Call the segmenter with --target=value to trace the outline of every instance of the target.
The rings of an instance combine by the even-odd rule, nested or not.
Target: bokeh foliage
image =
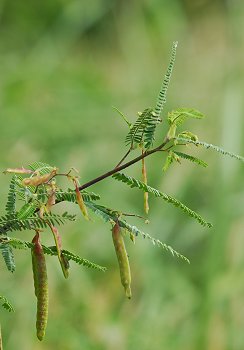
[[[131,117],[136,118],[136,112],[154,104],[168,60],[171,42],[179,40],[178,54],[165,113],[177,106],[196,107],[208,117],[195,125],[195,131],[203,139],[243,155],[243,94],[244,4],[240,1],[181,0],[107,1],[65,1],[57,0],[39,2],[1,0],[0,5],[0,81],[1,169],[40,160],[64,169],[76,166],[85,181],[107,170],[119,160],[124,152],[125,126],[111,107],[115,106]],[[17,270],[12,277],[1,262],[1,294],[6,295],[14,305],[16,314],[8,314],[3,310],[0,315],[5,349],[52,349],[57,347],[62,350],[87,349],[153,349],[200,349],[241,349],[244,343],[243,228],[243,164],[202,151],[201,157],[210,164],[206,170],[182,162],[181,168],[174,165],[164,176],[158,170],[165,161],[159,154],[149,160],[150,173],[149,184],[178,197],[215,224],[209,232],[155,198],[151,198],[151,224],[144,229],[178,249],[191,259],[191,266],[175,260],[143,241],[128,247],[133,275],[133,300],[126,301],[120,288],[116,261],[112,246],[110,227],[101,225],[97,218],[92,224],[80,219],[76,224],[70,223],[63,233],[63,240],[66,247],[86,258],[109,267],[106,273],[90,271],[74,265],[69,281],[63,280],[57,262],[50,258],[48,262],[50,285],[50,315],[46,340],[41,345],[36,342],[34,329],[35,305],[29,256],[21,251],[16,254]],[[106,180],[91,189],[102,194],[104,203],[109,205],[116,200],[117,209],[143,214],[143,200],[141,194],[132,193],[118,182]],[[8,179],[1,175],[0,196],[6,196]],[[129,170],[134,177],[140,172],[139,165]],[[19,238],[29,240],[32,233],[19,233]]]

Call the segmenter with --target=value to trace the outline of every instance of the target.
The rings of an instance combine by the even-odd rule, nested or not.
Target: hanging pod
[[[144,157],[142,160],[142,180],[145,184],[146,186],[147,184],[147,173],[145,159]],[[144,210],[147,215],[149,211],[148,195],[148,192],[144,192]],[[142,155],[144,155],[144,151],[142,149]]]
[[[132,295],[131,292],[131,275],[129,262],[124,242],[123,237],[121,233],[121,229],[118,222],[116,222],[112,229],[112,236],[115,249],[119,265],[121,282],[125,290],[125,292],[126,296],[130,299]]]
[[[45,258],[42,246],[40,242],[39,232],[37,232],[32,241],[34,245],[31,251],[32,255],[32,267],[33,271],[34,283],[35,294],[37,298],[37,307],[36,324],[37,336],[40,341],[44,338],[47,323],[48,315],[48,284],[46,264]]]
[[[57,254],[64,277],[67,279],[69,275],[69,265],[67,260],[62,253],[62,246],[61,237],[57,228],[51,224],[49,224],[49,228],[50,227],[54,237],[55,245],[57,250]]]
[[[86,206],[83,199],[82,194],[80,192],[78,185],[77,180],[73,178],[73,180],[75,187],[76,196],[76,200],[78,204],[85,219],[89,221],[89,218]]]

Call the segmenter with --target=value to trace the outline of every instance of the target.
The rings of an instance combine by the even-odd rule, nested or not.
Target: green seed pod
[[[113,226],[112,231],[112,236],[115,249],[119,265],[120,271],[121,282],[125,290],[125,292],[126,296],[130,299],[132,295],[131,292],[131,275],[129,262],[124,242],[120,227],[118,223],[118,222]]]
[[[69,275],[68,266],[67,262],[62,254],[62,246],[61,237],[57,228],[51,224],[49,224],[49,225],[51,229],[53,234],[56,247],[57,251],[58,258],[61,266],[64,277],[67,279]]]
[[[62,251],[61,253],[61,257],[60,261],[63,273],[65,278],[68,278],[69,274],[69,270],[70,266],[69,261],[65,255],[63,255]]]
[[[145,160],[143,157],[142,162],[142,178],[143,182],[147,185],[147,172],[146,167]],[[147,215],[149,211],[148,195],[148,192],[144,192],[144,210]],[[142,154],[144,154],[144,152],[142,149]]]
[[[48,291],[47,272],[45,258],[42,246],[40,242],[39,233],[38,231],[31,242],[35,245],[32,249],[32,263],[34,282],[35,294],[37,298],[37,307],[36,324],[37,336],[40,341],[44,338],[47,323],[48,315]]]
[[[79,190],[77,180],[75,179],[73,179],[74,185],[75,183],[76,200],[80,208],[82,213],[85,218],[85,219],[89,221],[89,218],[86,206],[85,205],[83,198]]]

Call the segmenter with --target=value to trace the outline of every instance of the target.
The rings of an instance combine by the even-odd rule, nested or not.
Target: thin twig
[[[80,186],[79,187],[79,191],[81,191],[93,185],[94,184],[99,182],[108,177],[109,177],[118,172],[138,162],[144,158],[152,154],[162,150],[162,149],[170,140],[166,137],[162,144],[155,148],[151,150],[149,150],[145,152],[139,156],[124,164],[114,168],[111,170],[105,173],[86,183]],[[6,233],[9,229],[8,224],[4,226],[0,227],[0,234]],[[56,201],[56,204],[61,203],[58,201]]]
[[[116,166],[115,168],[119,167],[127,157],[131,151],[131,148],[129,148],[129,149],[120,161]]]
[[[146,157],[161,150],[169,141],[170,140],[166,138],[162,144],[155,148],[151,150],[145,152],[139,156],[124,164],[114,168],[111,170],[105,173],[86,183],[80,186],[79,189],[80,191],[85,189],[91,186],[96,183],[97,183],[114,174],[136,163]]]

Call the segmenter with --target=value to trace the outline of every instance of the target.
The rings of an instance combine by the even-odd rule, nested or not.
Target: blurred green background
[[[1,169],[26,165],[36,160],[50,163],[65,171],[74,166],[80,170],[81,180],[85,182],[113,167],[127,150],[123,142],[127,128],[111,106],[116,106],[134,121],[137,112],[154,105],[169,58],[172,42],[179,41],[176,63],[169,91],[165,113],[175,107],[195,107],[206,115],[208,119],[191,123],[191,130],[198,134],[199,138],[243,155],[244,107],[243,97],[244,85],[244,2],[240,0],[209,0],[77,1],[73,0],[31,1],[14,1],[0,0],[0,81]],[[164,159],[161,154],[153,156],[147,161],[149,172],[149,184],[180,199],[215,224],[212,230],[203,228],[178,210],[155,198],[150,199],[150,224],[146,225],[136,219],[131,221],[152,235],[171,245],[191,259],[190,267],[145,240],[138,238],[135,246],[127,242],[133,277],[133,299],[129,301],[125,299],[119,278],[117,263],[111,240],[110,227],[96,219],[88,224],[81,218],[61,229],[64,247],[109,268],[106,274],[72,264],[70,279],[64,281],[56,259],[49,258],[50,310],[46,338],[41,344],[35,337],[35,319],[36,307],[29,253],[16,251],[17,270],[11,277],[1,260],[1,294],[8,296],[16,308],[14,315],[0,309],[0,314],[5,350],[23,349],[98,350],[135,350],[172,350],[239,350],[244,349],[244,270],[243,165],[235,160],[224,158],[212,152],[199,149],[200,156],[209,163],[208,169],[198,169],[195,165],[183,162],[181,166],[175,165],[163,176],[161,170]],[[108,178],[90,189],[102,195],[101,203],[128,212],[143,214],[142,194]],[[1,213],[3,213],[9,177],[2,175],[0,179]],[[136,165],[126,173],[140,177],[140,166]],[[33,232],[21,232],[15,236],[28,240],[32,238]],[[67,207],[79,213],[76,207]]]

